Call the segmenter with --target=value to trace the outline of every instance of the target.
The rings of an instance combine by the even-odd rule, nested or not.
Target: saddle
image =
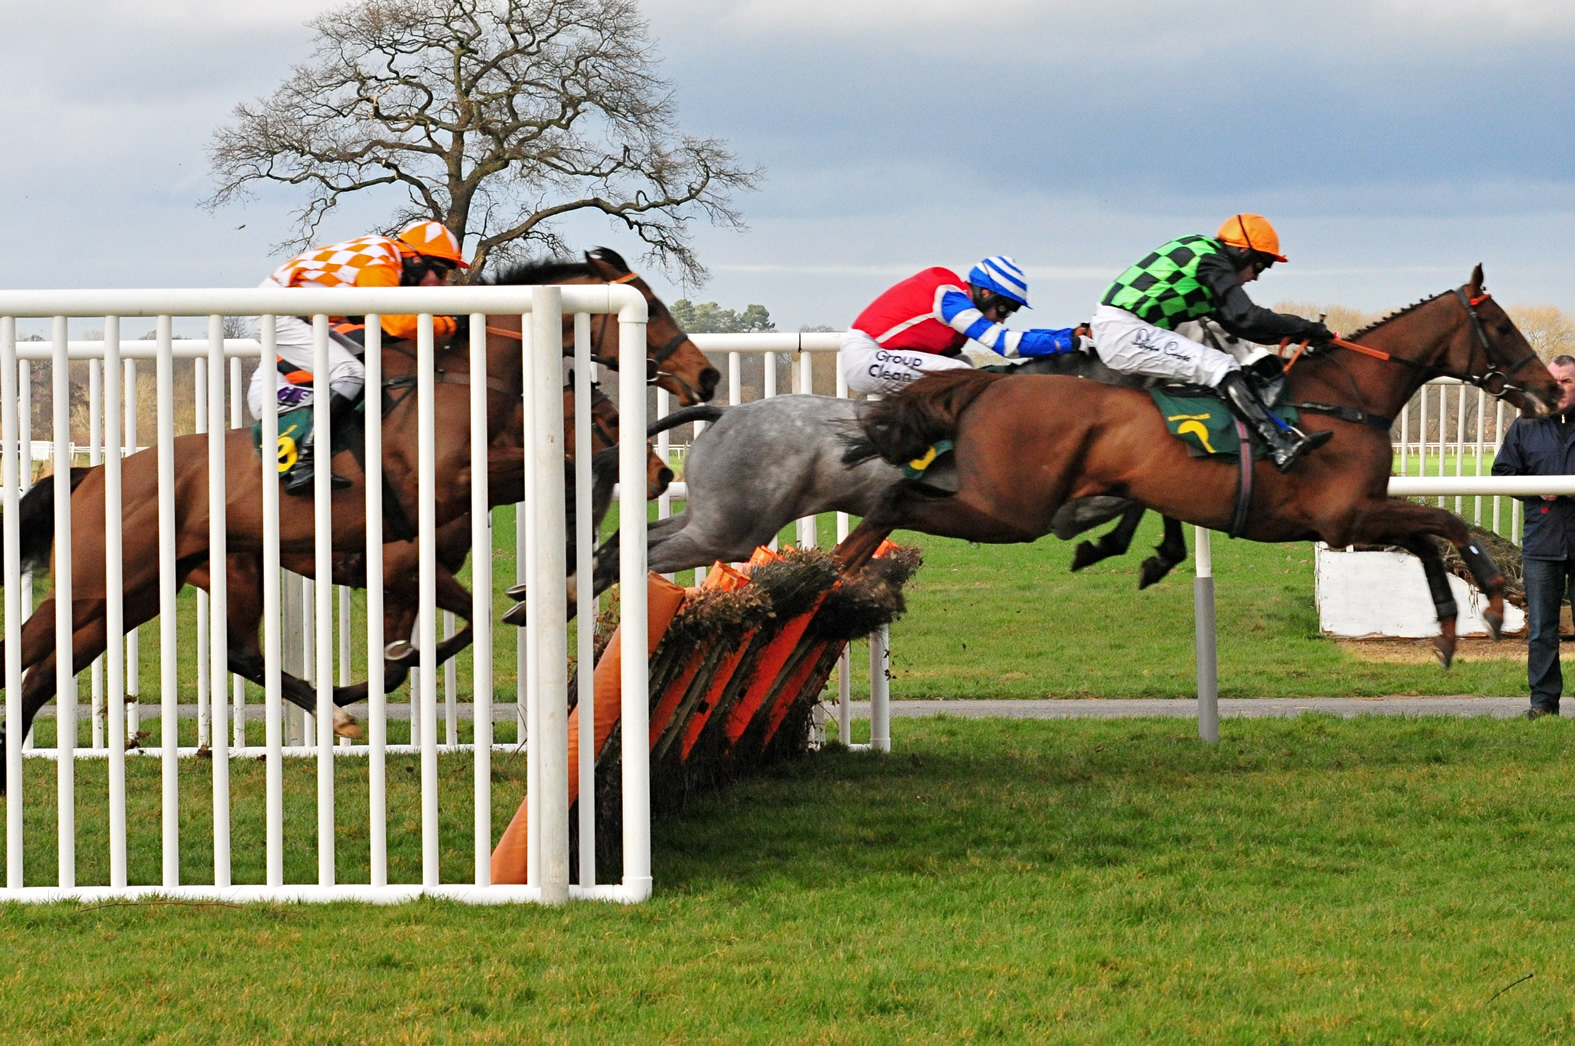
[[[1269,454],[1269,448],[1249,429],[1238,425],[1237,420],[1218,392],[1210,387],[1181,383],[1166,383],[1149,388],[1149,395],[1164,418],[1169,432],[1184,442],[1191,457],[1217,457],[1233,460],[1240,458],[1244,444],[1250,447],[1253,460],[1261,460]],[[1265,395],[1275,416],[1288,425],[1297,425],[1301,415],[1295,405],[1276,402]]]
[[[314,408],[310,405],[281,413],[278,418],[279,443],[274,450],[281,481],[298,462],[300,447],[312,432]],[[353,405],[353,410],[340,414],[331,430],[329,458],[348,450],[364,473],[366,452],[364,418],[366,399],[363,391]],[[392,488],[385,472],[382,478],[384,541],[412,540],[416,535],[416,529]],[[382,394],[382,415],[386,417],[396,401],[391,398],[388,389],[400,380],[394,379],[384,383]],[[251,432],[253,443],[263,461],[268,459],[262,447],[262,425],[260,421],[253,425]]]

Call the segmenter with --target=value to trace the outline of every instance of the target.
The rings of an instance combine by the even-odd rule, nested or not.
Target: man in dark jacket
[[[1527,718],[1558,714],[1563,682],[1559,654],[1560,605],[1570,592],[1575,592],[1575,497],[1546,495],[1525,498],[1522,549],[1525,587],[1528,609],[1528,676],[1531,704]],[[1560,355],[1548,367],[1563,391],[1555,412],[1541,419],[1517,418],[1508,429],[1491,471],[1495,475],[1575,475],[1575,357]]]

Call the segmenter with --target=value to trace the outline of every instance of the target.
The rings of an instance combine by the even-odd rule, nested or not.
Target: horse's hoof
[[[334,708],[334,732],[336,736],[354,739],[359,739],[365,736],[357,720],[342,709]]]
[[[1488,628],[1490,636],[1495,642],[1501,640],[1502,634],[1503,618],[1501,614],[1496,614],[1490,610],[1484,613],[1484,620]]]
[[[527,583],[521,582],[505,590],[505,595],[509,598],[518,601],[523,601],[527,594]]]
[[[406,640],[397,640],[386,644],[384,654],[386,660],[404,662],[416,657],[418,649]]]
[[[209,745],[205,743],[198,747],[194,753],[195,757],[201,759],[212,759],[212,751]]]
[[[1141,566],[1139,585],[1140,590],[1145,589],[1163,579],[1170,571],[1171,567],[1158,557],[1154,556],[1145,560]]]
[[[1433,639],[1434,652],[1442,668],[1447,670],[1451,667],[1455,651],[1456,644],[1453,636],[1440,636]]]
[[[1084,541],[1077,545],[1070,570],[1076,572],[1100,560],[1095,546],[1092,542]]]
[[[521,601],[504,614],[501,619],[504,623],[520,627],[526,626],[527,604]]]

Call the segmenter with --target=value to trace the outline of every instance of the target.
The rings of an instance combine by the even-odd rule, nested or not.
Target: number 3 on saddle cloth
[[[278,418],[279,438],[275,453],[281,481],[298,462],[301,448],[312,433],[314,408],[310,405],[280,413]],[[353,409],[336,413],[330,443],[330,457],[348,450],[364,471],[365,464],[365,398],[364,393],[353,403]],[[405,541],[416,537],[416,528],[394,491],[386,473],[382,476],[383,536],[385,541]],[[383,417],[397,404],[388,394],[388,388],[414,384],[411,379],[394,379],[383,384]],[[262,448],[262,425],[259,421],[251,429],[252,442],[263,461],[268,459]]]
[[[276,451],[278,470],[282,478],[298,463],[301,448],[309,441],[313,429],[314,407],[309,405],[281,412],[278,417],[278,439]],[[364,437],[364,423],[359,419],[364,409],[364,395],[355,402],[353,413],[347,412],[342,423],[336,425],[332,432],[330,457],[348,449],[364,465],[365,442]],[[267,459],[262,449],[262,424],[259,420],[251,429],[252,441],[260,456]]]

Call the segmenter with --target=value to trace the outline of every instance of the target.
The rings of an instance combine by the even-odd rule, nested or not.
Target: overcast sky
[[[645,7],[688,134],[721,136],[768,173],[760,191],[741,197],[748,233],[701,229],[696,241],[715,278],[697,296],[733,307],[765,303],[782,326],[844,324],[884,286],[928,264],[965,268],[985,254],[1010,253],[1029,271],[1034,320],[1059,327],[1086,318],[1108,280],[1154,246],[1184,232],[1211,232],[1235,210],[1261,211],[1275,221],[1292,264],[1275,267],[1254,290],[1261,301],[1295,299],[1387,310],[1462,282],[1478,260],[1503,301],[1575,308],[1575,5],[1566,0],[1240,0],[960,3],[924,0],[647,0]],[[235,103],[269,93],[310,50],[304,19],[331,6],[314,0],[54,0],[49,4],[0,0],[0,66],[8,71],[0,195],[10,236],[0,264],[0,286],[29,287],[254,285],[276,264],[269,247],[288,232],[287,192],[210,214],[196,204],[211,191],[204,146]],[[576,238],[639,253],[633,239],[598,220],[575,226]],[[325,239],[359,235],[380,215],[348,208],[323,230]]]

